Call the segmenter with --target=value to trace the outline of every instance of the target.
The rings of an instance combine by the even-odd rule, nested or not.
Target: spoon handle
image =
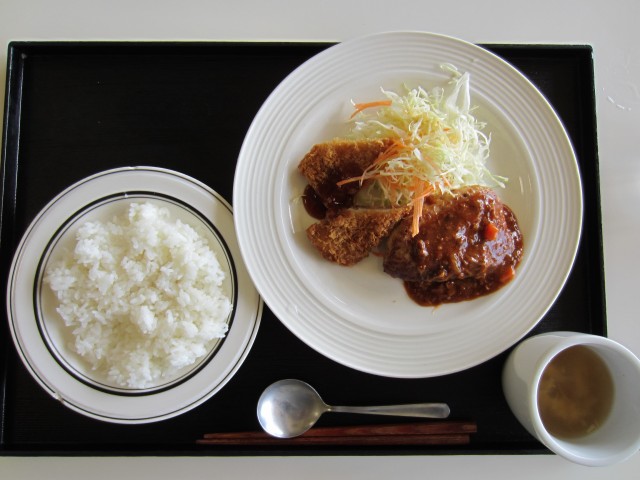
[[[384,406],[328,406],[328,412],[366,414],[396,416],[430,418],[447,418],[450,413],[450,409],[448,405],[444,403],[419,403],[415,404],[390,405]]]

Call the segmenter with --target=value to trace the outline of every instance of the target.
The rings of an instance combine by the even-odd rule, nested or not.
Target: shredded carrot
[[[337,186],[342,186],[349,183],[359,182],[361,186],[367,180],[375,180],[379,181],[387,192],[387,197],[393,199],[401,191],[397,178],[393,175],[385,173],[384,169],[378,169],[381,165],[398,156],[402,151],[412,147],[408,146],[400,139],[395,139],[392,143],[385,151],[381,152],[374,162],[361,175],[345,179],[337,182]],[[417,176],[414,176],[408,189],[411,193],[411,199],[410,203],[413,209],[412,226],[412,236],[418,235],[420,224],[424,203],[424,199],[434,191],[434,186],[430,183],[424,181]],[[442,177],[444,182],[448,184],[447,180],[434,163],[432,159],[428,159],[438,174]],[[379,102],[373,102],[367,106],[373,106],[373,104],[379,104]],[[401,205],[392,205],[393,208]]]
[[[379,177],[381,175],[376,172],[371,173],[370,168],[382,164],[397,155],[402,147],[404,149],[404,145],[400,140],[394,139],[393,143],[384,151],[379,154],[379,155],[369,168],[365,170],[362,175],[341,180],[342,181],[337,182],[337,186],[340,186],[358,181],[362,184],[365,180]]]
[[[419,233],[420,223],[420,219],[422,214],[424,203],[425,198],[432,193],[433,187],[430,183],[425,186],[423,184],[423,189],[421,193],[416,197],[412,201],[413,207],[412,230],[412,237],[414,237]]]
[[[360,176],[348,178],[340,181],[335,184],[338,186],[342,186],[346,184],[355,182],[359,182],[362,184],[365,180],[372,179],[379,177],[381,175],[377,172],[369,173],[369,174],[366,172],[361,175]]]
[[[414,237],[418,234],[420,225],[420,220],[424,203],[424,195],[413,201],[412,233],[412,237]]]
[[[373,163],[373,165],[379,165],[387,161],[395,156],[400,153],[401,150],[406,148],[406,147],[403,141],[399,139],[393,139],[391,145],[384,151],[379,155]]]
[[[390,106],[393,102],[390,100],[382,100],[380,101],[375,101],[371,102],[359,103],[354,104],[355,111],[350,118],[352,118],[362,111],[368,108],[374,107],[385,106]]]

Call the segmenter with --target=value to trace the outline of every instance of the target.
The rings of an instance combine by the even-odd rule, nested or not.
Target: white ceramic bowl
[[[610,339],[594,335],[571,332],[551,332],[529,338],[516,347],[505,363],[502,380],[505,397],[513,413],[527,430],[553,452],[575,463],[590,466],[605,466],[625,460],[640,450],[640,361],[630,350]],[[549,363],[556,355],[570,347],[578,345],[586,346],[599,354],[611,372],[614,385],[614,396],[612,408],[604,424],[594,432],[580,438],[568,440],[560,439],[551,435],[543,425],[538,407],[538,388],[542,374]]]

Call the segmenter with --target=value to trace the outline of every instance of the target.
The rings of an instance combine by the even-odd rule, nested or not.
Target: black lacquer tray
[[[244,365],[223,390],[195,410],[168,421],[144,425],[116,425],[86,418],[64,407],[40,389],[20,362],[11,340],[4,307],[0,313],[0,453],[7,455],[298,455],[478,454],[549,453],[513,417],[501,393],[500,375],[506,352],[477,367],[456,374],[430,379],[392,379],[361,373],[328,360],[295,338],[266,307],[256,342]],[[16,42],[9,44],[2,158],[2,192],[0,260],[3,296],[13,252],[27,226],[42,207],[65,187],[95,172],[122,166],[150,165],[177,170],[204,182],[231,202],[235,163],[244,135],[261,104],[282,79],[304,61],[330,45],[314,43],[164,43],[116,43]],[[405,403],[418,401],[428,392],[449,403],[456,419],[477,421],[478,430],[468,446],[419,447],[336,447],[220,447],[196,445],[195,441],[207,432],[258,430],[254,406],[263,388],[274,380],[289,377],[302,378],[315,385],[329,404]],[[566,126],[578,158],[584,189],[584,229],[575,266],[561,295],[533,333],[556,330],[571,330],[606,335],[606,321],[592,51],[588,45],[483,45],[518,68],[546,95]],[[343,415],[325,415],[320,425],[344,425],[371,422],[371,418]]]

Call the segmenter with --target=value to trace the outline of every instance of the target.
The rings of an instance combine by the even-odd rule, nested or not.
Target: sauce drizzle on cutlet
[[[310,216],[316,219],[321,220],[325,218],[327,212],[327,208],[323,203],[321,199],[315,190],[311,185],[307,185],[303,193],[302,198],[303,204],[306,211]]]

